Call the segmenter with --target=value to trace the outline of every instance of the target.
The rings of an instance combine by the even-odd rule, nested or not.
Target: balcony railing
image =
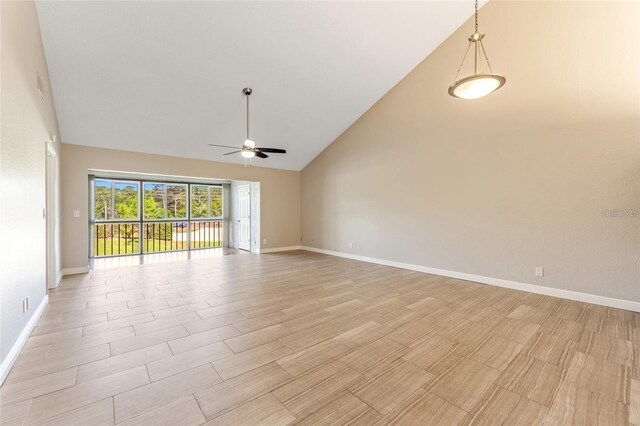
[[[208,220],[204,221],[191,221],[191,231],[190,240],[192,249],[206,248],[219,247],[223,247],[223,234],[222,221],[215,221]]]
[[[99,257],[164,252],[204,248],[223,247],[223,227],[222,220],[195,220],[193,221],[170,221],[128,222],[94,223],[94,257]]]
[[[170,251],[188,250],[188,242],[186,237],[188,226],[188,221],[180,222],[143,222],[143,249],[144,253],[152,253]]]
[[[133,254],[140,254],[139,239],[139,222],[132,223],[98,223],[94,225],[94,257]]]

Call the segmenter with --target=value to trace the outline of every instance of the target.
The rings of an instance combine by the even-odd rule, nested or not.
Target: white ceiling
[[[388,2],[158,2],[112,1],[78,2],[40,0],[37,6],[62,139],[67,143],[228,162],[243,163],[240,155],[222,156],[228,150],[208,147],[207,143],[240,146],[245,138],[245,100],[240,90],[247,85],[255,89],[251,99],[251,135],[258,145],[288,149],[288,155],[273,154],[266,160],[253,159],[255,165],[299,171],[417,65],[473,13],[472,1]]]

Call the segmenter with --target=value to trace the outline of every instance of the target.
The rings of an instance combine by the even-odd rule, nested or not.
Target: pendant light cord
[[[477,34],[478,30],[478,0],[475,0],[475,31]]]
[[[247,102],[246,101],[247,118],[246,131],[247,135],[247,139],[250,139],[249,134],[250,136],[249,129],[249,94],[246,94]]]
[[[454,82],[457,81],[462,67],[467,56],[471,46],[473,42],[470,37],[468,46],[466,51],[461,62],[454,79]],[[475,33],[479,32],[478,31],[478,0],[475,0],[475,12],[474,16],[475,22]],[[474,50],[475,62],[474,71],[477,75],[477,56],[478,52],[477,50],[477,46],[474,46]]]

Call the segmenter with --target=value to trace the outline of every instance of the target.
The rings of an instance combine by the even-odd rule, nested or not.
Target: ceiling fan
[[[249,97],[252,93],[252,88],[244,88],[242,92],[246,96],[247,106],[247,124],[246,128],[247,132],[247,136],[243,144],[239,150],[226,153],[223,155],[230,155],[240,153],[245,158],[250,158],[254,157],[263,158],[268,158],[267,153],[275,153],[286,154],[286,150],[276,148],[256,147],[255,141],[251,140],[249,134]],[[223,145],[212,144],[208,144],[209,146],[236,149],[236,147]]]

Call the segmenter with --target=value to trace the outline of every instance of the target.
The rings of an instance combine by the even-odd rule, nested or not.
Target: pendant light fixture
[[[468,39],[469,43],[464,56],[456,74],[454,83],[449,88],[448,92],[452,96],[464,99],[475,99],[480,98],[489,94],[503,86],[506,82],[506,78],[502,75],[493,73],[493,72],[482,41],[484,34],[478,31],[478,0],[475,0],[475,31]],[[472,44],[474,49],[474,74],[458,79],[460,72]],[[480,68],[482,67],[483,57],[488,67],[489,74],[484,72]]]

